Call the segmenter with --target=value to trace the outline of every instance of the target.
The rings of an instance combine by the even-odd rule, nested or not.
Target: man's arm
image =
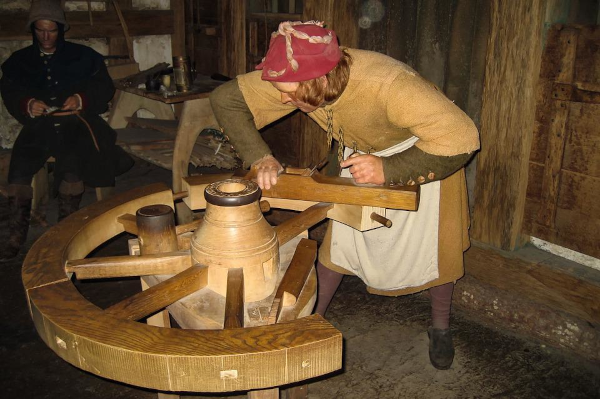
[[[434,86],[420,77],[409,77],[396,80],[390,90],[390,99],[388,105],[388,116],[392,122],[400,127],[407,128],[419,139],[414,146],[403,152],[381,159],[386,182],[390,183],[414,185],[444,179],[464,166],[479,148],[479,134],[473,122],[465,113]]]
[[[243,95],[238,86],[237,79],[233,79],[214,90],[210,96],[210,101],[213,111],[218,122],[223,131],[244,163],[244,167],[248,168],[252,164],[266,156],[271,155],[271,151],[268,146],[262,138],[254,123],[254,118],[244,99]]]

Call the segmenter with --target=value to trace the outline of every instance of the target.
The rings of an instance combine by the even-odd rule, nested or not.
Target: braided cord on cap
[[[303,40],[307,40],[311,43],[319,44],[329,44],[333,38],[330,32],[327,36],[310,36],[303,32],[294,29],[294,25],[305,25],[309,24],[316,25],[323,28],[323,21],[303,21],[288,21],[280,23],[278,31],[272,33],[272,39],[282,34],[285,38],[286,44],[286,57],[294,72],[298,70],[299,66],[298,62],[293,57],[292,40],[292,36]],[[287,69],[286,67],[280,71],[274,71],[270,69],[268,71],[269,76],[276,77],[283,75]]]

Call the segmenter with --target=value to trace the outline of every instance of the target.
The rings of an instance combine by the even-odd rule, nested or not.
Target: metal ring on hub
[[[204,194],[206,201],[213,205],[228,207],[240,206],[249,204],[258,200],[261,195],[261,191],[257,183],[249,180],[241,179],[227,179],[225,180],[209,184],[206,188]]]

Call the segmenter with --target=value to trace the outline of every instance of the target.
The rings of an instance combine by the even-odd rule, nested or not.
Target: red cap
[[[313,21],[305,22],[287,22],[280,23],[278,31],[273,33],[267,54],[263,60],[255,69],[262,70],[262,80],[281,82],[298,82],[310,80],[324,75],[331,71],[338,63],[341,57],[341,53],[335,32],[322,27],[322,22]]]

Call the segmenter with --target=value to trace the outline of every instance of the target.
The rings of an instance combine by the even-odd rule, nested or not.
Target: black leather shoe
[[[439,329],[431,327],[428,329],[429,343],[429,355],[431,364],[437,369],[442,370],[448,370],[452,364],[455,352],[450,329]]]

